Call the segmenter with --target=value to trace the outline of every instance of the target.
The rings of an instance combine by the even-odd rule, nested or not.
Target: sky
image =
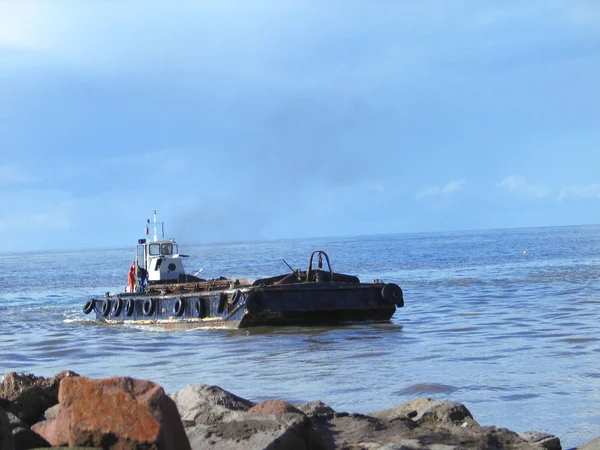
[[[169,236],[188,244],[294,238],[595,224],[600,223],[600,3],[596,0],[416,0],[246,0],[242,1],[72,0],[0,0],[0,252],[134,246],[155,209]]]

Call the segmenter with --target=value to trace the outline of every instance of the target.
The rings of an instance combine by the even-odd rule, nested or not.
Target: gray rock
[[[600,437],[597,438],[576,448],[576,450],[596,450],[600,449]]]
[[[528,442],[538,445],[540,449],[553,450],[563,450],[559,438],[551,434],[533,431],[523,432],[518,435]]]
[[[428,424],[438,426],[448,426],[475,427],[480,425],[474,419],[470,412],[463,404],[452,402],[442,402],[429,398],[418,398],[410,401],[399,406],[370,414],[370,416],[386,421],[396,420],[401,418],[410,419],[419,424]]]
[[[380,421],[378,433],[355,438],[362,438],[361,445],[366,445],[368,441],[369,449],[390,448],[402,441],[403,448],[410,449],[453,449],[470,450],[491,448],[496,449],[529,450],[554,449],[557,442],[560,450],[560,443],[557,437],[546,435],[528,435],[528,440],[509,430],[502,428],[480,426],[465,406],[459,403],[451,402],[442,402],[429,398],[422,398],[413,400],[393,408],[370,414],[370,417]],[[400,421],[405,422],[405,430],[388,430],[387,428]],[[410,422],[414,423],[414,427],[406,426]],[[342,436],[346,433],[342,431]]]
[[[253,402],[239,397],[216,386],[198,385],[190,385],[171,396],[179,411],[192,449],[215,449],[236,450],[261,449],[322,450],[326,448],[307,416],[293,406],[281,401],[268,400],[257,405]],[[253,406],[252,415],[248,412]]]
[[[266,401],[257,405],[214,386],[198,385],[185,388],[172,396],[181,414],[192,449],[213,449],[238,450],[256,449],[331,450],[339,449],[358,450],[476,450],[484,449],[509,450],[560,450],[560,441],[554,436],[536,432],[525,433],[521,436],[507,429],[479,425],[465,406],[459,403],[438,401],[430,398],[416,399],[396,407],[368,415],[337,413],[330,407],[319,401],[292,406],[282,401]]]
[[[56,404],[45,411],[43,420],[45,420],[50,421],[55,419],[58,412],[60,408],[60,404]]]
[[[302,414],[291,413],[274,415],[269,414],[263,415],[258,414],[242,416],[217,425],[198,425],[186,429],[192,450],[212,449],[227,450],[241,450],[258,449],[281,450],[327,450],[321,438],[315,431],[309,419]]]
[[[296,405],[293,405],[299,410],[305,414],[310,417],[318,415],[331,415],[336,413],[332,408],[319,400],[318,400],[310,402]]]
[[[189,424],[191,420],[198,425],[214,425],[233,420],[239,417],[249,410],[255,403],[237,396],[216,386],[202,385],[190,385],[170,396],[174,400],[184,425]]]
[[[15,450],[14,442],[12,433],[8,418],[4,410],[0,407],[0,450]]]
[[[315,416],[311,419],[315,428],[322,438],[326,448],[331,449],[347,448],[352,449],[356,448],[375,449],[386,448],[393,449],[397,448],[406,449],[424,449],[417,440],[413,440],[412,431],[419,426],[409,419],[401,419],[393,420],[387,423],[379,419],[365,415],[357,414],[338,413],[331,416],[327,415]]]

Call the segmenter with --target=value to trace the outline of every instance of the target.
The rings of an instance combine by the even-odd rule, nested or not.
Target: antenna
[[[156,216],[156,211],[155,209],[153,213],[154,227],[154,237],[153,239],[155,242],[158,241],[157,234],[156,223],[157,225]]]

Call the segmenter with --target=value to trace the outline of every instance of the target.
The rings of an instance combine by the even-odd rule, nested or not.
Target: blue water
[[[571,227],[309,239],[251,243],[193,246],[180,242],[180,252],[191,255],[186,264],[189,273],[204,267],[203,275],[255,278],[288,272],[282,258],[295,268],[306,268],[311,250],[327,250],[335,271],[356,274],[365,282],[377,278],[400,284],[405,293],[405,307],[398,310],[389,324],[336,327],[164,332],[152,328],[98,325],[80,311],[87,297],[121,290],[126,283],[128,267],[134,257],[134,248],[42,253],[0,253],[0,374],[15,370],[49,377],[66,368],[91,377],[124,375],[153,380],[172,393],[189,384],[214,384],[256,402],[272,397],[300,403],[320,399],[339,411],[367,413],[392,407],[419,396],[464,403],[480,424],[505,427],[518,432],[533,430],[559,435],[564,448],[570,448],[600,436],[600,226]]]

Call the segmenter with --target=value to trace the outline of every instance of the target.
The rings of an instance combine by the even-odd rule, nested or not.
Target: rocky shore
[[[121,377],[102,379],[89,379],[68,370],[49,378],[27,374],[8,373],[0,384],[0,450],[21,450],[43,448],[148,449],[166,450],[209,449],[246,450],[258,449],[325,450],[335,449],[404,450],[538,449],[557,450],[562,448],[558,437],[539,432],[516,433],[504,428],[479,425],[465,406],[459,403],[437,401],[430,398],[419,398],[393,408],[366,415],[335,411],[320,401],[294,405],[276,399],[255,403],[237,396],[216,386],[192,385],[168,396],[160,386],[150,381]],[[577,448],[581,450],[600,449],[600,438]]]

